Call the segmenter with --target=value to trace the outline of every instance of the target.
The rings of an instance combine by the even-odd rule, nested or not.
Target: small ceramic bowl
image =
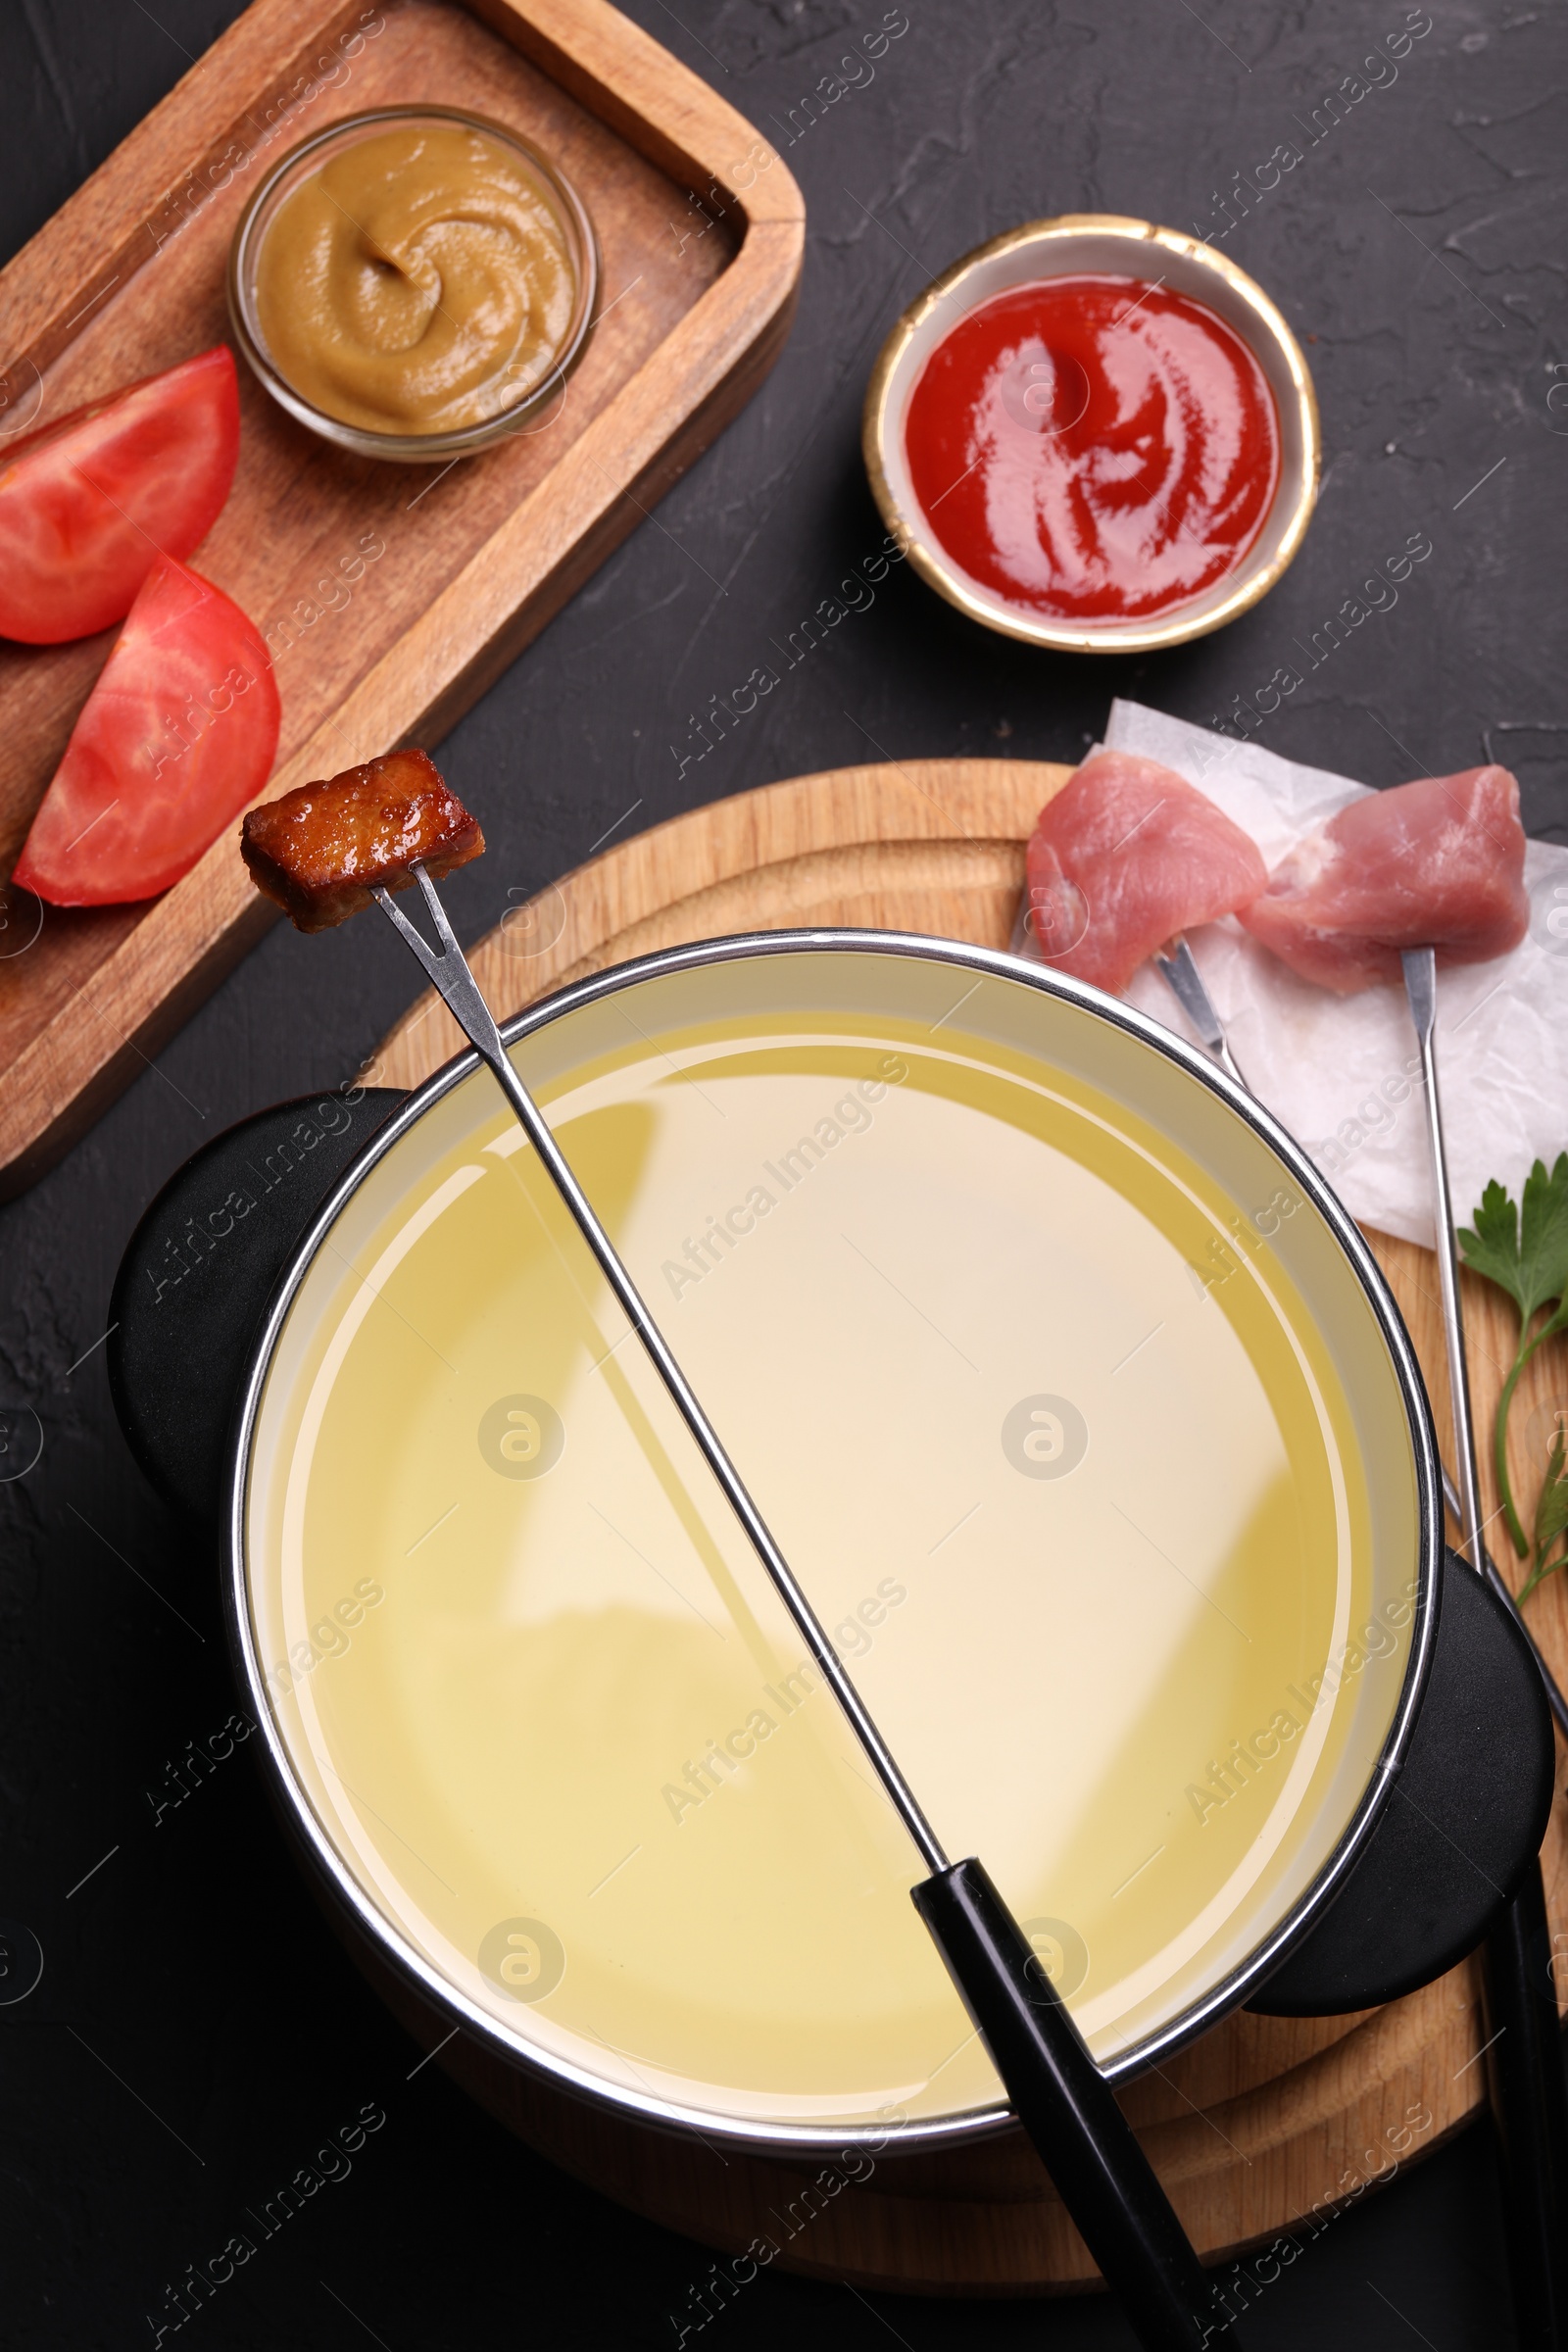
[[[422,463],[470,455],[508,437],[559,396],[565,378],[581,356],[594,316],[599,278],[597,246],[589,215],[571,183],[523,138],[501,123],[460,109],[409,104],[368,110],[329,125],[286,154],[261,183],[239,220],[230,249],[227,279],[228,306],[237,346],[267,391],[288,414],[331,443],[363,456],[404,463]],[[553,365],[541,382],[497,416],[458,429],[425,433],[377,432],[347,422],[317,406],[296,389],[272,359],[259,321],[256,283],[258,258],[267,232],[282,203],[304,180],[349,147],[396,124],[456,124],[476,130],[513,153],[549,198],[571,256],[577,288],[570,320]]]
[[[970,616],[1008,636],[1048,648],[1094,653],[1145,651],[1173,645],[1217,629],[1258,601],[1281,576],[1301,543],[1315,501],[1320,469],[1320,436],[1315,395],[1302,352],[1280,312],[1251,278],[1206,243],[1136,219],[1106,215],[1068,215],[1008,230],[952,265],[902,316],[882,349],[867,390],[862,426],[863,453],[874,496],[890,531],[905,545],[908,560],[932,587]],[[910,397],[932,353],[963,317],[1001,293],[1054,277],[1085,272],[1159,279],[1171,290],[1205,304],[1243,339],[1260,366],[1276,403],[1281,440],[1281,477],[1258,537],[1238,565],[1209,588],[1162,614],[1088,624],[1031,612],[969,577],[936,539],[914,492],[906,454],[905,425]]]

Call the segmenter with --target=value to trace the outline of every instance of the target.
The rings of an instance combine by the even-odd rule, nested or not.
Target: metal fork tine
[[[1155,965],[1177,999],[1206,1050],[1238,1084],[1251,1091],[1232,1053],[1224,1026],[1210,997],[1184,933],[1178,932],[1154,956]]]
[[[425,902],[429,909],[445,954],[457,952],[458,943],[445,910],[423,861],[416,860],[411,868],[418,881]]]
[[[376,885],[371,887],[376,902],[432,981],[440,989],[443,977],[441,966],[446,959],[432,949],[397,904],[392,894],[384,886]],[[433,894],[427,878],[420,871],[427,893]]]
[[[373,885],[372,894],[382,910],[389,918],[407,943],[425,953],[429,952],[422,937],[409,921],[390,892],[383,885]]]

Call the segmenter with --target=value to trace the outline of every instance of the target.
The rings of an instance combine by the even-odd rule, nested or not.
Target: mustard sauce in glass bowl
[[[557,399],[587,339],[597,288],[597,255],[590,219],[570,184],[527,143],[499,123],[447,108],[405,106],[372,110],[338,122],[290,152],[259,188],[237,228],[229,263],[229,305],[239,346],[266,388],[290,414],[331,441],[366,455],[415,462],[466,454],[506,436]]]

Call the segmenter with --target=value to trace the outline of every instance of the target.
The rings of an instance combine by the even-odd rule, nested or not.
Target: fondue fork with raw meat
[[[1143,961],[1183,931],[1245,907],[1264,889],[1268,876],[1256,845],[1223,811],[1175,772],[1150,760],[1112,750],[1093,756],[1042,811],[1027,850],[1026,897],[1028,923],[1047,963],[1114,994],[1122,993]]]
[[[1301,977],[1344,995],[1402,979],[1419,1049],[1456,1472],[1460,1549],[1476,1572],[1487,1575],[1459,1275],[1437,1057],[1437,966],[1488,961],[1517,947],[1529,924],[1523,874],[1526,851],[1516,779],[1499,765],[1489,765],[1442,778],[1424,778],[1354,801],[1292,851],[1241,920]],[[1514,2296],[1541,2341],[1559,2334],[1550,2316],[1565,2309],[1560,2188],[1568,2120],[1556,2048],[1533,2047],[1529,2039],[1540,2004],[1531,1954],[1546,1945],[1547,1924],[1541,1870],[1533,1861],[1482,1948],[1484,2007],[1516,2054],[1491,2081],[1500,2145],[1511,2153],[1507,2185],[1515,2222],[1511,2250]]]
[[[1484,1544],[1453,1219],[1437,1064],[1437,963],[1482,961],[1518,946],[1529,919],[1522,879],[1525,852],[1516,779],[1495,765],[1372,794],[1354,802],[1289,853],[1264,895],[1241,911],[1241,921],[1303,977],[1344,994],[1402,978],[1420,1052],[1457,1482],[1443,1470],[1446,1496],[1470,1563],[1499,1594],[1535,1652],[1553,1715],[1568,1724],[1563,1693]],[[1568,2145],[1568,2119],[1555,2053],[1532,2048],[1528,2040],[1539,2005],[1528,1955],[1545,1945],[1546,1912],[1539,1865],[1533,1864],[1482,1949],[1487,2010],[1512,2023],[1520,2049],[1510,2073],[1494,2075],[1491,2091],[1503,2147],[1516,2152],[1510,2189],[1521,2215],[1510,2254],[1519,2307],[1539,2314],[1564,2308],[1561,2245],[1563,2151]],[[1204,1040],[1245,1087],[1226,1045],[1224,1030],[1195,966],[1161,956],[1159,966]]]
[[[1154,2171],[1039,1958],[976,1856],[952,1864],[811,1606],[515,1066],[441,906],[429,874],[482,854],[480,828],[422,753],[405,752],[289,794],[246,817],[242,849],[254,878],[306,930],[328,928],[375,898],[497,1081],[834,1696],[929,1873],[910,1889],[912,1901],[982,2037],[1017,2114],[1106,2280],[1149,2352],[1201,2352],[1220,2325],[1216,2295]],[[433,949],[394,904],[392,893],[417,881],[440,945]]]
[[[1440,964],[1486,961],[1509,952],[1525,937],[1529,908],[1522,876],[1526,848],[1515,777],[1501,766],[1488,765],[1443,778],[1424,778],[1356,800],[1293,848],[1240,918],[1251,934],[1301,976],[1343,995],[1401,979],[1403,950],[1431,946]]]
[[[1437,1070],[1437,966],[1489,961],[1518,947],[1528,926],[1529,906],[1523,880],[1526,848],[1516,779],[1494,763],[1443,778],[1426,777],[1353,801],[1293,849],[1241,919],[1251,933],[1301,977],[1343,995],[1402,980],[1420,1046],[1451,1405],[1455,1429],[1461,1529],[1473,1566],[1481,1567],[1479,1505],[1455,1245]]]

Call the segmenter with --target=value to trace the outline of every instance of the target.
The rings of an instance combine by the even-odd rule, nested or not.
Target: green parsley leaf
[[[1521,1210],[1498,1181],[1489,1182],[1470,1227],[1457,1236],[1467,1264],[1505,1291],[1519,1308],[1521,1321],[1517,1355],[1503,1385],[1494,1423],[1494,1464],[1507,1531],[1520,1558],[1531,1551],[1512,1493],[1507,1464],[1506,1424],[1521,1374],[1543,1342],[1568,1327],[1568,1152],[1560,1153],[1549,1175],[1543,1160],[1536,1160],[1523,1186]],[[1531,1326],[1539,1309],[1555,1301],[1557,1306],[1544,1325],[1532,1335]],[[1539,1563],[1527,1591],[1544,1574]]]
[[[1458,1238],[1466,1263],[1503,1289],[1524,1311],[1524,1298],[1519,1266],[1518,1207],[1501,1183],[1494,1179],[1490,1181],[1474,1213],[1473,1228],[1460,1228]]]
[[[1519,1307],[1526,1333],[1538,1308],[1568,1294],[1568,1154],[1560,1154],[1549,1176],[1543,1160],[1536,1160],[1524,1185],[1522,1214],[1502,1185],[1494,1180],[1487,1186],[1471,1228],[1460,1231],[1459,1240],[1467,1263],[1505,1290]]]

